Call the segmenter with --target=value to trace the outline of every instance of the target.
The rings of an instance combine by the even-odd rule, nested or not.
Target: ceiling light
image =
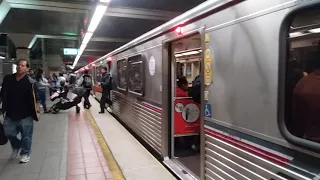
[[[86,47],[86,44],[82,44],[80,47],[79,51],[83,52]]]
[[[99,5],[96,8],[96,9],[92,18],[89,26],[88,29],[89,32],[94,32],[98,25],[104,15],[107,8],[107,6]]]
[[[191,51],[182,53],[181,54],[185,56],[191,55],[198,54],[201,52],[197,51]]]
[[[5,59],[5,57],[1,56],[0,55],[0,59]]]
[[[290,33],[289,36],[292,37],[297,37],[302,35],[302,33],[300,32],[293,32],[295,33]]]
[[[76,57],[72,67],[73,67],[72,70],[74,68],[80,58],[81,55],[79,53]]]
[[[180,57],[184,55],[181,54],[175,54],[175,57]]]
[[[320,33],[320,28],[317,28],[309,30],[309,32],[314,33]]]
[[[104,3],[108,3],[112,0],[100,0],[100,2]]]
[[[90,40],[93,34],[92,32],[87,32],[85,35],[84,40],[83,38],[82,44],[86,44],[84,45],[88,44],[88,43]]]

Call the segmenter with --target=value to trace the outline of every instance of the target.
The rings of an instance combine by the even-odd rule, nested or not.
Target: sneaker
[[[20,149],[13,149],[12,152],[10,159],[16,159],[19,153]]]
[[[99,114],[101,114],[106,113],[104,111],[100,111]]]
[[[113,112],[111,108],[109,106],[107,109],[108,112],[112,113]]]
[[[22,155],[20,159],[20,163],[27,163],[30,159],[30,155]]]

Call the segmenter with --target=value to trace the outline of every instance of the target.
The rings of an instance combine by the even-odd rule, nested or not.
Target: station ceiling
[[[3,8],[9,7],[8,13],[0,13],[0,33],[27,34],[33,36],[37,35],[36,41],[32,42],[31,53],[37,53],[41,52],[41,39],[44,38],[46,54],[62,54],[62,48],[79,48],[81,41],[82,32],[86,32],[85,27],[85,23],[89,23],[90,17],[93,12],[97,2],[96,0],[5,0],[1,0],[0,11],[5,12]],[[88,64],[88,60],[96,59],[108,53],[135,38],[151,30],[190,9],[204,2],[206,0],[112,0],[111,3],[78,63],[80,65]],[[64,58],[68,61],[73,58]]]

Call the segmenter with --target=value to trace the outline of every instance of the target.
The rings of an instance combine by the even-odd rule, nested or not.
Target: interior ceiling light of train
[[[94,32],[98,26],[107,9],[108,5],[109,7],[110,0],[100,0],[96,7],[95,11],[90,21],[90,23],[82,41],[80,48],[74,62],[72,66],[72,69],[74,69],[80,58],[87,45],[91,38]]]
[[[305,12],[299,17],[294,20],[293,20],[292,24],[290,28],[290,32],[289,37],[291,38],[295,38],[303,36],[311,35],[320,33],[320,17],[318,11],[318,9],[315,9]],[[306,21],[307,18],[310,21]]]

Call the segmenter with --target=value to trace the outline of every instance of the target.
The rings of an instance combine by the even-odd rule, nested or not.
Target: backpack
[[[198,75],[195,79],[192,84],[192,89],[190,94],[188,95],[191,96],[194,102],[201,103],[201,75]]]
[[[92,83],[93,85],[92,81],[92,77],[88,75],[84,75],[83,78],[83,87],[87,89],[91,89],[92,87]]]

